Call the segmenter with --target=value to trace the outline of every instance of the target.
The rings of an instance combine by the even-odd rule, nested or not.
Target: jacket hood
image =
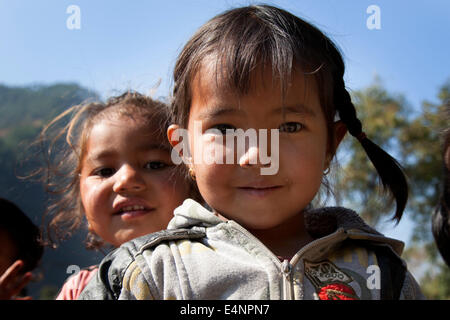
[[[339,229],[343,229],[348,233],[350,238],[355,239],[374,241],[378,243],[386,243],[400,256],[404,247],[404,243],[396,239],[388,238],[365,223],[363,219],[354,211],[343,207],[324,207],[305,211],[304,216],[306,229],[311,236],[316,239],[329,235]],[[174,216],[168,225],[168,229],[173,229],[188,228],[196,226],[201,227],[210,227],[225,222],[200,204],[192,199],[186,199],[181,206],[175,209]]]
[[[174,229],[189,228],[194,226],[209,227],[225,222],[215,215],[199,203],[194,200],[190,199],[186,199],[181,206],[177,207],[174,211],[174,216],[169,223],[167,229]]]

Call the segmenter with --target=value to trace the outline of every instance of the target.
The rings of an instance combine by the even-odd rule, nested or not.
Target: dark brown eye
[[[212,127],[210,128],[219,130],[223,135],[233,133],[235,132],[233,131],[237,129],[233,126],[228,124],[219,124]],[[227,131],[228,129],[228,133]]]
[[[104,178],[110,177],[110,176],[114,175],[115,171],[115,169],[111,168],[100,168],[94,172],[94,174]]]
[[[291,133],[297,132],[303,129],[304,127],[301,123],[295,122],[286,122],[288,123],[283,123],[279,128],[280,132],[284,132]]]
[[[144,167],[146,169],[155,170],[162,169],[168,166],[166,163],[159,161],[149,161],[151,162],[147,162]]]

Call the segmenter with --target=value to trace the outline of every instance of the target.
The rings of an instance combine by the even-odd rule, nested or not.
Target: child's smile
[[[135,121],[123,116],[116,119],[104,119],[93,126],[87,146],[86,156],[83,162],[80,183],[80,190],[82,203],[91,228],[97,234],[108,242],[116,246],[133,238],[159,230],[165,227],[173,215],[173,211],[189,195],[187,187],[181,180],[179,176],[174,173],[169,151],[161,147],[161,137],[154,134],[155,129],[142,121]]]
[[[283,96],[279,84],[273,80],[271,72],[265,72],[262,77],[255,76],[250,90],[246,95],[239,95],[221,85],[213,71],[215,66],[207,65],[202,67],[192,82],[192,99],[188,127],[190,133],[195,121],[202,121],[202,131],[216,127],[226,135],[226,129],[268,129],[278,129],[279,169],[275,175],[261,175],[260,168],[271,164],[261,162],[258,156],[258,150],[261,146],[247,147],[246,152],[233,164],[193,164],[197,184],[206,202],[220,215],[237,221],[250,229],[268,229],[279,226],[300,213],[309,204],[316,194],[322,182],[323,171],[328,167],[332,155],[328,154],[327,127],[322,111],[313,78],[307,79],[298,74],[294,74],[283,100]],[[203,144],[205,148],[211,139],[203,137],[195,139],[189,136],[191,155],[195,157],[195,144]],[[255,71],[255,75],[263,74]]]

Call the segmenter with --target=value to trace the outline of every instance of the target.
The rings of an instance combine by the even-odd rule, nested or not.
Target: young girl
[[[178,58],[174,73],[173,107],[175,124],[169,127],[168,137],[174,147],[188,163],[189,171],[211,211],[189,198],[177,210],[166,231],[131,241],[102,261],[102,271],[82,292],[80,299],[397,299],[422,298],[419,288],[400,258],[404,243],[385,237],[365,224],[354,211],[343,208],[312,208],[311,202],[317,194],[339,144],[347,130],[359,140],[378,172],[383,183],[393,195],[397,204],[395,219],[400,220],[407,198],[407,187],[404,175],[395,160],[366,137],[344,84],[344,63],[334,44],[318,29],[284,10],[264,5],[233,9],[214,18],[201,27],[186,45]],[[278,141],[265,150],[279,167],[273,175],[262,175],[260,170],[273,165],[260,157],[263,144],[247,146],[242,154],[233,151],[234,163],[222,161],[199,161],[198,150],[221,151],[225,155],[231,153],[227,139],[239,130],[270,130],[270,138],[278,132]],[[187,129],[189,150],[178,148],[181,129]],[[201,123],[201,131],[194,130]]]
[[[43,131],[46,136],[66,115],[73,114],[72,118],[53,142],[59,152],[61,145],[56,144],[60,136],[66,138],[67,153],[51,158],[57,166],[58,172],[50,171],[49,175],[52,192],[61,195],[60,199],[50,207],[53,217],[49,225],[49,239],[60,238],[61,232],[71,232],[80,226],[85,215],[90,233],[88,247],[97,248],[106,243],[118,248],[123,243],[134,238],[166,228],[169,221],[173,216],[173,210],[189,197],[196,196],[188,181],[171,162],[170,145],[165,137],[170,115],[167,106],[137,93],[128,92],[120,96],[112,98],[105,103],[91,103],[73,107],[59,116]],[[56,299],[76,299],[85,285],[96,272],[97,267],[82,271],[68,280]],[[69,178],[65,180],[58,179],[61,175]]]

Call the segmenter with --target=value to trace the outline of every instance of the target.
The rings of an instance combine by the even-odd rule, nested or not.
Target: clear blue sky
[[[73,81],[96,91],[104,97],[116,94],[125,89],[135,89],[145,93],[161,80],[156,96],[168,95],[171,82],[171,72],[177,55],[184,44],[199,26],[215,15],[229,8],[260,2],[245,1],[193,0],[186,1],[176,0],[155,1],[151,0],[120,1],[116,0],[0,0],[0,83],[8,85],[24,85],[34,83],[50,84],[61,81]],[[450,77],[450,18],[450,0],[415,1],[397,0],[282,0],[264,2],[279,6],[315,24],[332,38],[342,50],[347,66],[346,79],[349,89],[360,89],[370,84],[377,73],[391,92],[403,94],[412,105],[418,107],[423,100],[435,101],[439,87]],[[380,7],[381,29],[369,30],[365,24],[370,15],[366,10],[371,4]],[[69,30],[65,24],[70,15],[66,11],[71,4],[80,7],[80,29]],[[407,220],[390,234],[406,241],[410,225]]]

